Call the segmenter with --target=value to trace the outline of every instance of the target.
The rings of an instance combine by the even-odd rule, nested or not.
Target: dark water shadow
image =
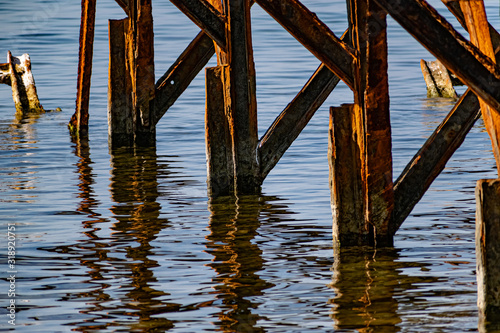
[[[334,321],[335,330],[363,332],[380,332],[389,333],[402,331],[399,325],[402,321],[398,311],[399,303],[397,295],[404,291],[412,289],[415,283],[436,283],[440,279],[430,276],[409,276],[401,273],[402,269],[411,267],[425,269],[425,264],[414,262],[400,262],[398,249],[386,248],[377,250],[357,247],[346,249],[334,249],[334,263],[332,267],[333,274],[330,286],[336,295],[328,302],[333,305],[331,317]]]
[[[251,312],[260,304],[253,298],[263,294],[264,290],[274,285],[262,279],[257,272],[263,270],[264,262],[261,249],[253,241],[260,226],[260,214],[271,206],[273,198],[260,196],[246,196],[236,199],[227,197],[214,200],[209,203],[209,209],[211,213],[209,227],[210,233],[207,237],[206,252],[214,256],[212,263],[208,264],[218,275],[212,280],[215,284],[215,298],[214,302],[220,310],[214,323],[218,331],[227,332],[266,332],[261,328],[256,326],[257,322],[261,317]]]

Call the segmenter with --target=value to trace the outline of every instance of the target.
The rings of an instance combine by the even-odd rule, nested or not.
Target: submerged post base
[[[433,61],[426,61],[422,59],[420,62],[421,68],[423,75],[427,88],[427,96],[431,98],[434,97],[458,98],[455,90],[453,86],[452,76],[449,73],[447,69],[439,60]]]

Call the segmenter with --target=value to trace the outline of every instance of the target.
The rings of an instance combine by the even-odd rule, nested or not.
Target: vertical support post
[[[72,135],[86,134],[88,132],[89,102],[91,79],[93,50],[94,32],[95,20],[96,0],[82,0],[81,5],[82,10],[81,17],[79,44],[79,59],[77,85],[76,110],[68,125]]]
[[[230,74],[231,108],[230,117],[235,175],[235,190],[237,194],[254,194],[260,191],[261,180],[257,157],[257,146],[258,140],[255,72],[251,37],[250,8],[250,0],[225,0],[225,7],[227,11],[226,37],[228,48],[227,56]]]
[[[484,179],[477,182],[476,191],[476,233],[475,237],[476,247],[476,272],[478,291],[478,303],[480,322],[485,326],[495,325],[497,329],[500,329],[500,224],[500,179],[494,179],[488,180]]]
[[[333,234],[334,242],[341,246],[359,246],[370,243],[369,235],[370,231],[365,223],[364,216],[363,188],[362,183],[360,151],[357,136],[354,109],[354,104],[345,104],[340,107],[330,107],[330,119],[328,148],[329,170],[329,178],[331,194],[331,202],[333,217]]]
[[[134,97],[135,143],[140,146],[154,146],[156,140],[155,121],[151,118],[154,116],[153,107],[150,103],[153,99],[155,91],[154,54],[154,43],[153,22],[151,0],[134,0],[135,8],[132,12],[133,16],[131,22],[132,30],[134,33],[134,46],[133,50],[134,54],[133,87]]]
[[[109,50],[108,87],[108,123],[109,145],[111,149],[117,148],[123,146],[132,147],[134,140],[132,109],[131,78],[126,57],[126,31],[129,26],[129,18],[118,20],[109,20],[108,26],[109,30]]]
[[[495,63],[496,63],[495,53],[492,45],[488,21],[487,19],[483,0],[476,0],[474,1],[459,1],[461,9],[464,14],[465,20],[470,36],[471,42],[476,46]],[[500,114],[491,108],[487,103],[480,99],[480,105],[485,126],[492,142],[492,147],[498,170],[500,173]]]
[[[122,3],[129,15],[127,19],[116,21],[110,21],[110,60],[108,98],[108,116],[110,139],[110,146],[155,146],[156,138],[154,111],[155,77],[154,68],[154,39],[151,0],[130,0],[126,4]]]
[[[388,91],[386,13],[372,0],[347,0],[348,8],[351,39],[353,45],[357,50],[358,56],[355,62],[355,80],[354,99],[356,104],[354,111],[359,121],[359,133],[363,133],[358,138],[360,144],[361,164],[364,190],[365,212],[365,220],[373,229],[377,246],[392,246],[392,234],[390,230],[390,222],[394,204],[392,173],[391,130],[389,111],[389,95]]]
[[[209,196],[213,198],[221,196],[227,196],[232,194],[234,190],[234,173],[231,136],[227,113],[230,106],[227,102],[229,93],[226,89],[230,86],[227,82],[229,79],[229,66],[218,66],[216,67],[206,68],[206,112],[205,117],[207,168],[207,184]]]

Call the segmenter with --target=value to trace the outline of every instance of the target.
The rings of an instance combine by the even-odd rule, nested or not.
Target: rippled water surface
[[[400,229],[393,249],[334,251],[332,245],[330,195],[328,184],[327,142],[328,108],[352,101],[352,93],[343,83],[339,85],[263,184],[263,195],[230,200],[209,201],[206,194],[206,169],[204,139],[204,74],[200,74],[157,126],[157,149],[119,150],[110,155],[107,142],[107,19],[124,17],[122,10],[111,0],[98,1],[92,84],[89,142],[71,143],[66,124],[74,111],[80,13],[80,1],[66,0],[0,1],[0,53],[30,54],[40,99],[46,110],[59,107],[63,110],[17,120],[9,86],[0,86],[0,245],[0,331],[12,329],[21,332],[209,332],[473,332],[478,330],[474,245],[475,183],[478,179],[497,177],[489,141],[480,121]],[[395,179],[456,102],[444,99],[427,99],[419,64],[420,59],[433,60],[432,56],[389,18],[390,85]],[[320,63],[258,7],[254,5],[252,25],[258,89],[259,129],[261,135],[300,89]],[[156,74],[159,78],[200,30],[166,0],[154,1]],[[16,326],[8,325],[7,238],[8,223],[16,225]],[[346,28],[344,0],[303,1],[339,36]],[[498,2],[486,0],[490,23],[499,29]],[[430,2],[457,25],[438,0]]]

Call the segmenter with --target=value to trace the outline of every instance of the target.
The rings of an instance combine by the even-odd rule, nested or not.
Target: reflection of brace
[[[24,54],[19,57],[14,57],[8,50],[7,63],[0,64],[0,83],[9,84],[12,88],[12,94],[16,109],[16,112],[20,114],[35,113],[42,113],[44,110],[38,99],[34,78],[31,69],[31,62],[28,54]]]
[[[420,62],[421,68],[427,87],[427,96],[431,98],[436,97],[457,98],[457,95],[453,85],[463,85],[454,75],[449,72],[446,68],[439,60],[431,61],[426,61],[422,59]]]

